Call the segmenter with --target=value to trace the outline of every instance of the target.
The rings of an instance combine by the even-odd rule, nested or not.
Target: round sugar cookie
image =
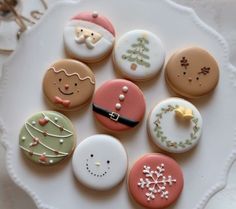
[[[57,163],[70,156],[74,149],[76,142],[76,134],[74,130],[73,126],[71,122],[68,118],[61,114],[57,112],[51,111],[43,111],[35,114],[26,120],[20,132],[19,137],[19,144],[20,148],[29,159],[36,163],[44,165],[52,165]]]
[[[186,97],[195,98],[203,96],[209,93],[214,90],[218,83],[219,77],[219,67],[214,57],[208,52],[204,49],[196,47],[190,47],[183,49],[179,50],[172,55],[168,61],[166,67],[165,72],[165,76],[167,84],[177,93]]]
[[[107,18],[100,14],[96,12],[82,12],[72,18],[66,25],[64,29],[64,43],[66,50],[70,56],[77,59],[82,61],[91,63],[100,61],[108,55],[111,51],[113,47],[115,39],[115,30],[111,22]]]
[[[182,191],[184,182],[183,175],[180,167],[174,160],[167,156],[161,154],[151,153],[145,155],[135,162],[135,163],[131,169],[128,178],[128,185],[130,194],[134,200],[145,208],[156,209],[166,208],[175,202],[178,198]]]
[[[83,140],[77,147],[74,153],[72,163],[74,173],[79,182],[88,187],[92,189],[99,190],[108,190],[112,188],[121,182],[126,175],[128,163],[127,156],[126,152],[122,144],[115,138],[111,136],[107,135],[100,134],[91,136]]]
[[[163,66],[165,59],[165,51],[162,44],[161,40],[157,36],[151,32],[144,30],[134,30],[126,33],[118,40],[115,46],[113,57],[114,64],[116,69],[126,78],[137,81],[144,81],[150,79],[154,77],[159,73]]]
[[[157,104],[150,113],[148,118],[147,125],[148,132],[151,138],[155,144],[164,150],[174,153],[182,153],[188,151],[194,147],[198,143],[201,136],[203,126],[201,114],[193,104],[183,99],[177,98],[169,98]]]
[[[96,90],[93,100],[93,111],[96,118],[104,127],[113,131],[124,131],[132,128],[136,126],[142,119],[145,113],[145,100],[142,91],[133,83],[127,80],[121,79],[113,79],[115,80],[110,80],[106,82]]]
[[[54,108],[59,110],[68,111],[82,108],[85,105],[89,102],[93,95],[95,87],[95,78],[93,73],[88,66],[78,61],[70,59],[62,59],[52,64],[48,69],[45,74],[43,81],[43,92],[47,99]]]

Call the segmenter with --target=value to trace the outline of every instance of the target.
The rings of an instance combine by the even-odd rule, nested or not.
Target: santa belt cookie
[[[115,112],[111,112],[100,107],[94,104],[93,105],[93,111],[108,118],[109,118],[114,121],[126,125],[130,127],[134,127],[140,122],[136,121],[133,121],[124,117],[122,117],[119,113]]]

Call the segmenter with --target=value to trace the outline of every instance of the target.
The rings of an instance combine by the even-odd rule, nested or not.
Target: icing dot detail
[[[49,163],[52,164],[54,162],[51,158],[51,160],[49,160]]]
[[[22,141],[25,141],[27,139],[25,138],[27,137],[23,136],[21,137]]]
[[[33,126],[34,125],[37,123],[34,121],[31,122]]]
[[[92,14],[93,19],[94,18],[97,18],[98,16],[98,12],[96,11],[95,10]]]
[[[55,116],[54,121],[57,122],[58,120],[57,116],[56,118]]]
[[[115,108],[118,110],[120,110],[122,106],[121,105],[120,103],[116,103]]]
[[[126,93],[128,92],[128,87],[127,86],[123,86],[122,89],[123,92]]]
[[[60,139],[60,144],[63,144],[64,142],[64,140],[62,139]]]
[[[125,95],[121,94],[119,96],[119,100],[122,101],[124,101],[125,97]]]

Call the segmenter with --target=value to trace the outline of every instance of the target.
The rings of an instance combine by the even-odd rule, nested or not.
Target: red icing
[[[72,18],[72,20],[81,20],[91,22],[99,25],[110,32],[114,37],[115,35],[115,30],[111,22],[105,17],[99,14],[98,15],[97,17],[93,17],[93,13],[91,12],[83,12],[81,13],[80,13]]]
[[[71,104],[70,100],[64,100],[57,96],[55,96],[54,100],[55,98],[54,103],[57,104],[61,104],[63,106],[68,108],[70,105]]]
[[[134,121],[141,121],[145,113],[145,109],[146,107],[144,97],[142,91],[133,83],[127,80],[121,79],[116,79],[105,82],[96,92],[92,103],[98,106],[111,112],[118,112],[121,116]],[[103,125],[109,129],[116,131],[122,131],[131,128],[128,126],[112,120],[111,119],[94,112],[95,116]],[[119,95],[123,94],[125,97],[123,101],[119,101]],[[122,90],[124,86],[128,86],[128,90],[125,94]],[[118,111],[115,107],[117,103],[121,103],[121,107]]]
[[[141,158],[136,162],[131,170],[128,178],[128,182],[129,190],[131,194],[135,201],[136,201],[143,206],[147,208],[156,209],[163,208],[167,207],[177,200],[183,188],[183,175],[180,167],[174,160],[167,156],[160,154],[152,153],[154,154],[147,154]],[[169,175],[170,176],[177,181],[170,185],[166,184],[166,191],[168,191],[168,199],[162,198],[160,194],[158,193],[155,194],[155,198],[148,201],[146,194],[148,192],[148,188],[144,187],[143,189],[137,184],[140,182],[140,178],[147,178],[143,172],[144,165],[150,166],[150,171],[155,171],[157,167],[161,165],[163,163],[165,171],[163,172],[163,176],[166,176],[167,179]]]
[[[43,126],[47,124],[48,122],[48,120],[44,118],[40,118],[42,119],[38,119],[40,120],[38,121],[41,126]]]

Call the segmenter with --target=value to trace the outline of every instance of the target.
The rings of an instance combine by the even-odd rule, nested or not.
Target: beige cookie
[[[86,65],[78,61],[70,59],[64,59],[56,62],[49,67],[44,77],[43,82],[43,90],[46,97],[56,110],[57,109],[67,111],[81,108],[82,107],[89,102],[94,92],[95,86],[95,78],[93,73],[90,68]]]
[[[217,63],[214,57],[210,53],[203,49],[196,47],[189,47],[191,48],[186,48],[178,51],[172,55],[168,62],[166,66],[165,73],[165,77],[168,85],[177,93],[186,97],[193,98],[200,97],[207,94],[213,90],[217,86],[219,78],[219,68]]]

